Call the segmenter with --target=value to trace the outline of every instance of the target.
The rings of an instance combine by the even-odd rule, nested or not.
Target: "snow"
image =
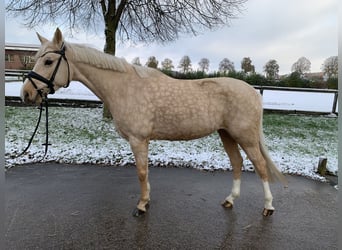
[[[334,95],[333,93],[294,92],[288,91],[282,91],[264,90],[263,97],[263,102],[264,108],[268,109],[287,110],[307,111],[324,112],[331,112],[332,110]],[[337,107],[335,111],[338,111]]]
[[[81,83],[73,80],[68,88],[62,88],[57,91],[54,95],[49,96],[49,98],[54,99],[65,99],[86,100],[99,100],[97,96],[93,94],[90,90]],[[22,82],[6,82],[5,89],[5,96],[20,97],[20,91],[23,84]]]
[[[56,109],[50,108],[50,124],[55,127],[50,128],[50,140],[53,144],[50,148],[44,161],[53,161],[63,163],[73,163],[80,164],[84,163],[122,165],[134,163],[134,158],[128,143],[117,134],[111,123],[102,121],[102,109],[76,109],[64,108],[65,118],[62,125],[58,120],[53,120],[54,113],[62,108]],[[202,139],[178,142],[162,141],[151,141],[149,149],[149,162],[154,166],[168,166],[191,167],[206,170],[232,170],[217,134]],[[310,145],[308,145],[308,153],[299,152],[290,148],[294,143],[306,143],[300,139],[289,138],[271,139],[265,138],[272,158],[283,173],[300,175],[319,180],[326,180],[315,172],[320,155],[312,155]],[[292,93],[269,91],[264,90],[264,107],[271,108],[330,112],[333,96],[325,94],[308,93],[303,98],[303,93],[297,92]],[[32,131],[20,131],[12,130],[6,134],[5,142],[6,162],[6,167],[31,162],[36,162],[41,159],[44,149],[41,145],[44,141],[44,125],[41,125],[35,140],[30,149],[28,154],[20,158],[12,159],[11,157],[19,153],[27,144],[36,122],[35,116],[30,116]],[[69,88],[61,90],[49,98],[57,98],[98,100],[98,98],[79,82],[72,82]],[[81,141],[72,139],[72,135],[65,135],[61,126],[70,126],[78,131],[87,126],[86,131],[93,131],[94,136]],[[20,96],[20,90],[22,83],[18,82],[6,83],[5,96]],[[337,156],[332,152],[328,157],[328,171],[337,174]],[[253,172],[253,166],[244,153],[244,170]],[[29,118],[19,118],[26,122]],[[102,131],[106,131],[106,135],[102,135]]]

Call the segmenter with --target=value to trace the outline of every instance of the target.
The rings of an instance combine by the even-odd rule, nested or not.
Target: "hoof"
[[[223,201],[221,205],[226,208],[233,208],[233,204],[230,202],[226,200],[224,202]]]
[[[141,210],[137,208],[135,208],[132,213],[133,216],[135,217],[139,217],[143,216],[146,212],[146,211]]]
[[[138,208],[137,207],[133,210],[132,215],[135,217],[140,217],[144,215],[148,209],[149,208],[149,204],[148,202],[145,206],[145,211]]]
[[[272,215],[274,211],[274,210],[264,208],[263,213],[262,213],[264,217],[267,217]]]

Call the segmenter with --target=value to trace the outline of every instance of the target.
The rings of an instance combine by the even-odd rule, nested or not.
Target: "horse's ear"
[[[47,40],[49,39],[47,39],[43,37],[37,32],[36,34],[37,34],[39,41],[40,39],[41,44],[43,44],[49,41]]]
[[[53,43],[60,46],[62,44],[63,40],[63,39],[62,33],[59,28],[57,28],[54,34]]]

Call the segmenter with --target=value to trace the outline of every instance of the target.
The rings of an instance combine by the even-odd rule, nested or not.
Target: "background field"
[[[117,134],[111,121],[102,120],[102,109],[78,108],[64,108],[50,107],[49,112],[49,141],[51,145],[45,161],[53,161],[67,163],[77,163],[118,164],[122,165],[135,162],[128,143]],[[337,158],[338,132],[337,117],[272,114],[264,114],[264,131],[270,154],[283,173],[295,174],[309,177],[315,179],[324,179],[315,173],[319,157],[324,156],[328,158],[328,170],[336,175],[338,170]],[[208,137],[196,140],[181,142],[157,141],[151,142],[149,159],[152,166],[168,166],[191,167],[209,170],[223,169],[230,170],[231,166],[224,152],[217,134],[215,133]],[[41,145],[45,139],[44,118],[42,121],[35,139],[28,153],[19,159],[11,159],[17,154],[21,152],[26,146],[35,126],[39,111],[33,107],[6,107],[6,136],[5,140],[6,160],[6,167],[29,162],[35,162],[41,159],[45,148]],[[244,170],[253,172],[253,167],[244,154]]]

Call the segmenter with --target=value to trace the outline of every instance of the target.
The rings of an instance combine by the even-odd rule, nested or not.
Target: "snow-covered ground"
[[[287,91],[282,91],[264,90],[263,97],[263,102],[264,108],[269,109],[287,110],[308,111],[327,112],[331,112],[334,98],[334,94],[330,93],[293,92]],[[89,89],[79,82],[73,81],[67,89],[62,88],[53,95],[49,96],[50,99],[57,98],[73,99],[88,100],[99,100]],[[20,96],[20,90],[23,82],[7,82],[5,88],[5,96]]]
[[[133,163],[133,156],[127,142],[119,137],[110,123],[103,122],[101,109],[72,109],[50,108],[50,124],[57,127],[49,129],[55,132],[50,134],[50,141],[53,141],[53,146],[49,150],[46,160],[69,163],[80,163],[120,164]],[[203,139],[184,142],[175,142],[161,141],[151,142],[149,160],[155,165],[167,165],[186,166],[209,170],[218,169],[231,169],[229,162],[223,150],[217,134]],[[308,148],[308,153],[298,150],[293,150],[295,144],[310,143],[316,139],[307,135],[305,140],[298,138],[266,138],[267,143],[272,157],[282,172],[301,175],[316,179],[324,180],[315,173],[320,152]],[[328,94],[305,93],[297,92],[288,93],[280,91],[264,91],[264,106],[268,108],[277,109],[317,111],[330,112],[334,95]],[[24,137],[21,131],[12,131],[6,135],[6,167],[16,164],[35,161],[41,158],[43,151],[40,140],[44,140],[44,131],[42,127],[39,142],[31,146],[31,153],[20,159],[8,159],[8,156],[13,156],[27,144],[31,131]],[[88,89],[78,82],[72,82],[69,88],[61,90],[49,98],[83,99],[98,100]],[[327,154],[329,171],[337,174],[337,143],[332,144],[328,142],[322,146]],[[69,124],[78,131],[91,131],[94,135],[91,140],[87,139],[83,141],[74,141],[70,135],[66,136],[62,131],[65,124]],[[6,83],[6,96],[20,96],[20,88],[23,83],[17,82]],[[244,162],[245,170],[254,169],[248,159],[244,156]],[[65,118],[60,118],[64,124],[59,122],[52,119],[65,114]],[[33,128],[36,121],[35,114],[31,115]],[[318,128],[316,138],[321,133]],[[100,135],[105,131],[106,135]],[[59,111],[58,115],[53,113]],[[330,150],[331,146],[335,149]]]
[[[74,81],[73,80],[68,88],[62,88],[59,90],[53,95],[49,96],[49,98],[63,99],[88,100],[99,100],[97,96],[92,93],[89,89],[79,82]],[[19,97],[20,95],[20,91],[23,84],[22,82],[6,82],[5,89],[5,96],[10,96]]]

